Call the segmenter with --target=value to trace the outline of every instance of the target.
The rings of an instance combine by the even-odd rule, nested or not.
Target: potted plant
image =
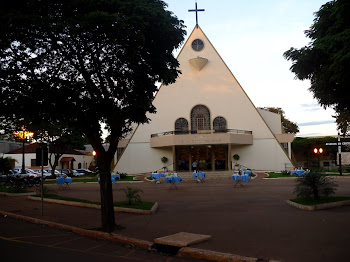
[[[233,157],[234,161],[235,159],[234,169],[237,170],[239,169],[239,164],[237,162],[240,158],[241,157],[237,154],[233,155]]]
[[[161,158],[162,163],[164,164],[163,169],[164,169],[164,173],[165,173],[167,168],[166,168],[165,164],[168,162],[168,158],[164,156]]]

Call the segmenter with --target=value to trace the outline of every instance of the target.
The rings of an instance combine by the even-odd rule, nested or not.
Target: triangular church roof
[[[170,142],[164,145],[183,146],[193,145],[220,144],[221,142],[213,136],[208,140],[199,135],[185,138],[181,141],[180,136],[175,136],[174,130],[175,121],[180,118],[186,119],[190,131],[194,123],[190,112],[198,105],[208,108],[210,116],[210,129],[213,129],[213,120],[218,117],[226,119],[228,132],[245,132],[253,137],[251,144],[237,140],[224,141],[232,146],[232,150],[241,154],[247,165],[261,169],[275,169],[272,162],[279,161],[278,169],[282,170],[285,163],[290,163],[290,159],[277,141],[275,136],[233,74],[200,27],[194,28],[177,57],[182,74],[178,76],[175,83],[161,86],[155,96],[153,103],[157,110],[157,114],[148,114],[147,117],[151,120],[148,124],[138,125],[117,165],[118,170],[124,172],[134,172],[141,171],[141,168],[131,164],[133,157],[142,149],[146,153],[142,158],[136,157],[141,166],[148,166],[147,162],[157,161],[158,156],[151,156],[152,154],[157,155],[165,154],[165,152],[159,152],[160,148],[151,145],[151,137],[157,137],[157,133],[169,137]],[[144,171],[156,170],[163,164],[155,164]],[[168,158],[174,158],[174,153],[168,154]],[[272,152],[266,155],[266,150]],[[156,147],[153,151],[149,147]],[[128,169],[122,168],[127,165]],[[174,134],[170,138],[169,134]]]

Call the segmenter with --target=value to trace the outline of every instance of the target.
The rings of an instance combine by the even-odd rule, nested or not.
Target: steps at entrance
[[[233,173],[232,169],[231,171],[230,171],[227,170],[223,171],[204,171],[206,174],[205,180],[218,179],[230,179]],[[178,175],[182,177],[182,179],[188,180],[192,180],[192,172],[178,172]]]

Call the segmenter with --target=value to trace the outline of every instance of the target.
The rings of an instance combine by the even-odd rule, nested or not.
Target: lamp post
[[[21,127],[22,130],[20,131],[15,131],[13,135],[21,140],[22,140],[22,167],[21,174],[25,174],[25,152],[24,148],[25,142],[26,140],[32,138],[34,134],[34,133],[27,130],[26,130],[24,126]]]
[[[320,154],[324,153],[323,152],[323,148],[322,147],[320,148],[314,148],[313,152],[318,156],[318,167],[320,167]]]
[[[93,164],[96,172],[96,157],[97,153],[94,149],[92,152],[93,158]]]

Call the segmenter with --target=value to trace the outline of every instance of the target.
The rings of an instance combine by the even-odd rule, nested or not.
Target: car
[[[22,168],[15,168],[13,171],[16,173],[12,175],[18,175],[22,177],[25,176],[38,177],[39,175],[39,174],[30,169],[27,168],[26,167],[24,171],[26,172],[23,174],[22,173]]]
[[[70,169],[60,169],[62,170],[58,170],[61,176],[63,174],[64,175],[68,175],[66,176],[72,177],[73,175],[73,171]]]
[[[90,174],[93,172],[88,169],[77,169],[76,171],[79,173],[87,175],[85,174]]]
[[[54,176],[52,176],[52,169],[45,169],[47,173],[48,172],[50,174],[50,178],[55,178],[61,174],[58,170],[55,169],[54,174]]]
[[[9,170],[8,175],[12,176],[16,176],[20,174],[21,173],[15,170]]]
[[[43,170],[43,174],[44,178],[50,177],[51,176],[51,172],[50,174],[47,170]],[[38,176],[41,176],[41,169],[33,169],[31,170],[38,174]]]
[[[75,177],[84,175],[86,173],[81,173],[76,171],[78,170],[72,170],[73,174],[71,174]]]

